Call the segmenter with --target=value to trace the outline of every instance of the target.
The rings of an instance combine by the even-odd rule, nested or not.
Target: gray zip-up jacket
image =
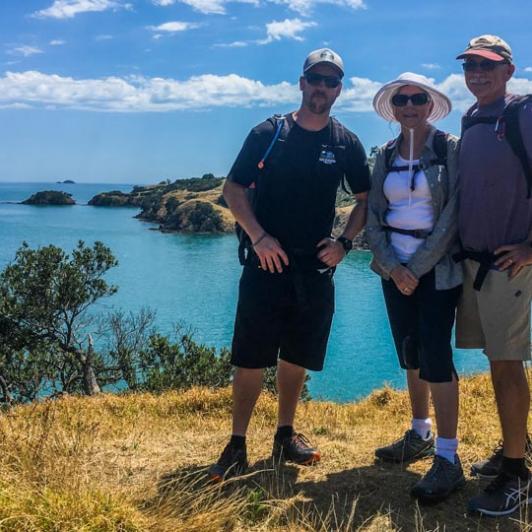
[[[454,288],[462,283],[462,267],[453,261],[452,254],[459,250],[457,231],[458,195],[458,137],[447,135],[447,172],[444,166],[436,165],[429,166],[430,161],[437,158],[433,148],[433,140],[436,129],[432,128],[420,158],[420,163],[424,170],[431,194],[434,217],[434,226],[432,232],[419,247],[406,266],[419,278],[435,268],[435,277],[436,289],[440,290]],[[366,235],[373,257],[371,268],[385,279],[389,279],[390,273],[400,262],[390,243],[389,233],[383,229],[388,209],[388,202],[382,189],[387,175],[385,157],[385,145],[378,150],[371,180],[371,187],[369,195]],[[397,141],[389,161],[394,161],[397,154]]]

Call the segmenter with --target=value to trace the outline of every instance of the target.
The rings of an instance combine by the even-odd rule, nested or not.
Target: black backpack
[[[527,198],[531,198],[532,186],[532,168],[522,136],[519,121],[519,114],[522,107],[528,104],[532,105],[532,94],[517,97],[508,103],[500,116],[495,116],[481,117],[471,116],[471,113],[477,108],[477,104],[473,105],[462,118],[462,127],[461,138],[467,129],[477,124],[494,124],[497,134],[500,139],[506,139],[512,150],[521,163],[527,183]]]
[[[257,167],[260,173],[260,178],[267,178],[267,174],[275,168],[275,164],[283,150],[283,143],[286,142],[290,129],[286,116],[282,115],[276,114],[266,120],[272,123],[274,132],[268,145],[260,161],[257,162]],[[244,266],[252,249],[251,242],[247,234],[237,222],[235,225],[236,234],[239,240],[238,254],[240,263]],[[347,137],[345,127],[332,116],[331,141],[331,146],[345,146]],[[258,183],[254,182],[247,188],[246,192],[252,208],[255,212],[257,196],[257,189]],[[345,192],[349,193],[346,185],[344,168],[341,185]],[[270,156],[275,149],[275,157]]]
[[[415,177],[419,171],[432,166],[443,166],[447,171],[447,154],[448,134],[437,129],[433,138],[433,150],[436,154],[436,158],[430,160],[428,164],[416,164],[412,166],[413,173],[412,175],[410,187],[412,191],[415,190]],[[386,144],[384,152],[386,173],[393,171],[402,171],[410,169],[408,165],[398,166],[392,164],[392,156],[398,141],[398,137]]]

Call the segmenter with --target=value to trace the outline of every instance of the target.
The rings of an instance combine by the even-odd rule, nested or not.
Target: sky
[[[530,25],[532,6],[530,0],[51,0],[0,0],[0,181],[28,182],[73,179],[79,182],[140,184],[210,174],[226,175],[249,129],[274,113],[285,113],[297,109],[301,97],[297,83],[306,54],[327,45],[343,57],[346,73],[342,94],[334,107],[334,115],[359,136],[367,150],[394,137],[398,128],[375,115],[370,102],[380,86],[406,70],[429,76],[453,101],[454,111],[437,127],[458,134],[461,113],[472,103],[455,56],[463,50],[471,37],[486,33],[500,34],[512,47],[517,68],[509,90],[518,93],[532,93],[532,51]]]

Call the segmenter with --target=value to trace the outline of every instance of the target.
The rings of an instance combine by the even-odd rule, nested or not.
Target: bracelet
[[[265,230],[262,235],[253,243],[252,242],[252,247],[254,247],[258,244],[267,236],[267,232]]]

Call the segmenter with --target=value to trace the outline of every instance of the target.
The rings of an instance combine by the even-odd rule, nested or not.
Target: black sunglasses
[[[493,71],[497,66],[503,64],[507,64],[507,61],[499,61],[499,62],[488,60],[481,60],[480,62],[474,61],[467,61],[461,64],[464,72],[472,72],[478,70],[485,72]]]
[[[341,82],[341,78],[334,76],[328,76],[316,73],[305,73],[304,77],[308,83],[312,86],[319,86],[322,80],[327,88],[335,88],[339,86]]]
[[[403,107],[407,105],[408,101],[411,101],[412,105],[417,106],[421,106],[427,104],[430,100],[430,96],[426,93],[422,92],[420,93],[416,93],[412,95],[400,94],[396,94],[392,96],[391,101],[392,104],[397,107]]]

